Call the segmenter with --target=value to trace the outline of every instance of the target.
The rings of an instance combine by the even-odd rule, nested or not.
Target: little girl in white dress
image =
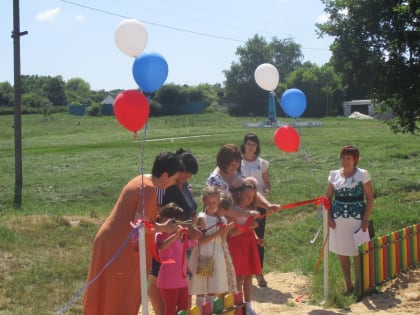
[[[189,295],[197,295],[196,305],[200,306],[206,301],[212,301],[215,296],[230,292],[234,292],[237,290],[235,273],[233,265],[226,240],[227,233],[233,228],[233,225],[228,225],[226,218],[218,215],[218,210],[221,194],[218,188],[209,186],[204,189],[202,195],[202,199],[205,211],[198,213],[197,228],[204,231],[203,238],[199,241],[199,245],[193,249],[189,261],[188,266],[192,276],[188,283]],[[200,261],[207,261],[206,266],[200,265]]]

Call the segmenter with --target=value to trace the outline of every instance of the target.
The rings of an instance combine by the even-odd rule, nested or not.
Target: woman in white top
[[[254,133],[251,132],[246,134],[240,147],[242,153],[241,170],[242,174],[247,177],[254,177],[258,182],[257,187],[257,191],[265,197],[267,197],[271,188],[271,185],[269,171],[269,162],[266,160],[259,157],[260,151],[260,144],[258,136]],[[260,259],[261,267],[263,267],[264,255],[264,247],[263,241],[265,229],[265,217],[266,209],[260,207],[257,209],[263,216],[263,218],[259,219],[259,225],[255,230],[260,242],[258,247]],[[267,283],[262,273],[257,276],[258,285],[261,287],[266,287]]]
[[[371,177],[368,171],[357,167],[359,159],[359,149],[353,146],[347,145],[342,148],[340,155],[341,168],[330,172],[328,179],[328,186],[326,196],[331,202],[331,209],[329,212],[330,242],[329,247],[330,251],[338,255],[340,263],[345,280],[346,287],[345,294],[353,293],[358,287],[358,283],[353,286],[351,278],[351,271],[350,256],[353,256],[355,276],[355,283],[358,278],[358,250],[354,238],[354,233],[361,229],[366,232],[368,225],[372,210],[374,197],[371,179]]]

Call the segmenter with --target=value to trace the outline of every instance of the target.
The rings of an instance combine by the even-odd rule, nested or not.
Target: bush
[[[88,116],[101,116],[102,114],[102,105],[97,103],[92,105],[88,107],[87,106],[86,112]]]

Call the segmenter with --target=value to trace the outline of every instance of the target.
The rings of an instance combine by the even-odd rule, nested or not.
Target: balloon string
[[[299,122],[297,118],[295,118],[296,125],[298,132],[300,140],[302,154],[303,158],[309,167],[312,174],[319,186],[322,191],[322,186],[323,186],[321,182],[315,173],[315,171],[310,159],[306,151],[303,140],[301,135],[302,133],[298,123]]]
[[[299,135],[301,149],[303,158],[308,165],[313,176],[319,185],[322,191],[322,184],[318,177],[316,176],[315,171],[311,163],[311,161],[307,153],[305,148],[304,143],[302,140],[302,136],[301,135],[302,133],[299,126],[297,117],[296,119],[295,117],[295,125]],[[281,103],[281,101],[278,96],[274,97],[276,98],[279,104],[283,111],[287,114],[283,107]]]
[[[146,217],[145,216],[145,207],[144,188],[144,160],[145,152],[144,154],[145,149],[145,145],[147,137],[148,120],[147,119],[145,125],[144,130],[144,134],[143,143],[137,142],[139,146],[141,159],[140,167],[141,179],[142,199],[141,197],[142,203],[142,218]]]

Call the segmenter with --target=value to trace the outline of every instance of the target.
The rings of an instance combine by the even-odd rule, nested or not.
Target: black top
[[[195,214],[198,206],[191,193],[190,188],[188,183],[184,183],[183,187],[183,191],[179,190],[175,185],[171,186],[166,189],[165,194],[163,198],[163,205],[172,202],[176,203],[178,206],[184,210],[184,220],[191,220]]]

